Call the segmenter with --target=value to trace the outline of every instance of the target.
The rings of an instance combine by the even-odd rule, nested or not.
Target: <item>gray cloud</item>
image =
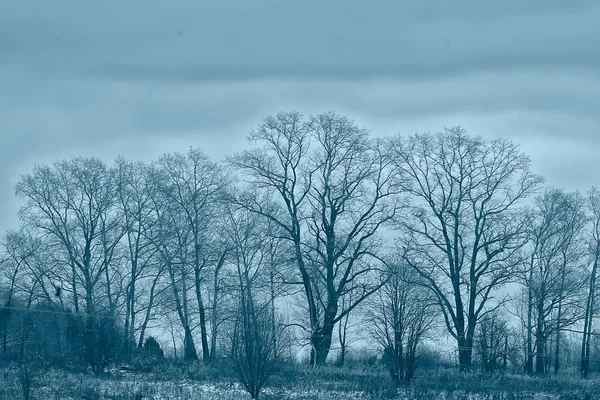
[[[420,1],[326,2],[172,1],[82,2],[62,1],[0,2],[0,205],[0,230],[15,225],[17,205],[13,195],[14,182],[34,165],[78,154],[97,155],[109,161],[119,154],[149,160],[167,151],[184,150],[191,145],[200,147],[217,160],[245,145],[244,135],[266,114],[292,108],[308,113],[335,109],[352,117],[378,135],[440,130],[443,126],[461,125],[470,132],[491,137],[507,137],[518,142],[531,155],[536,171],[544,174],[552,184],[583,190],[597,182],[594,171],[600,170],[599,138],[600,58],[596,43],[600,33],[600,4],[590,1]]]
[[[543,1],[494,1],[475,4],[469,1],[447,2],[432,1],[308,2],[190,1],[165,2],[160,1],[98,2],[87,4],[62,1],[6,4],[3,11],[1,52],[3,61],[45,76],[70,77],[74,75],[129,80],[206,80],[255,79],[269,77],[358,79],[378,76],[423,79],[481,70],[495,70],[526,66],[554,66],[599,68],[600,60],[594,41],[600,36],[600,5],[591,2]]]

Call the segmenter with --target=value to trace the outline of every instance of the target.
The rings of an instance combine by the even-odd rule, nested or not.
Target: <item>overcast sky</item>
[[[266,114],[293,108],[308,114],[337,109],[378,135],[440,130],[443,126],[462,125],[469,133],[514,139],[531,155],[535,169],[552,184],[582,191],[600,182],[600,1],[553,0],[451,1],[402,0],[398,1],[288,1],[162,0],[114,1],[15,0],[0,2],[0,231],[17,226],[14,186],[21,173],[30,171],[35,163],[46,163],[74,155],[94,155],[110,160],[119,155],[148,160],[167,152],[197,146],[216,159],[245,146],[245,136]]]

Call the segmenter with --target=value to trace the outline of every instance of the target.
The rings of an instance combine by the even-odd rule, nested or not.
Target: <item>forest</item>
[[[0,398],[94,398],[129,399],[160,398],[383,398],[468,398],[495,392],[502,398],[532,398],[542,392],[553,398],[595,398],[594,384],[600,373],[600,344],[596,322],[600,307],[597,278],[600,259],[600,190],[570,191],[547,185],[543,177],[533,172],[530,158],[516,142],[474,135],[457,126],[437,132],[377,137],[346,116],[333,112],[307,116],[295,111],[284,111],[263,118],[247,136],[247,149],[216,162],[197,147],[147,162],[120,157],[111,162],[95,157],[75,157],[37,165],[19,178],[14,190],[19,202],[19,229],[1,233],[0,254]]]

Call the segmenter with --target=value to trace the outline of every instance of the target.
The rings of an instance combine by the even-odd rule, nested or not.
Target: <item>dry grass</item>
[[[539,379],[516,375],[500,375],[493,377],[476,374],[460,374],[454,370],[441,370],[423,372],[416,377],[412,385],[397,391],[391,387],[385,371],[370,367],[349,370],[330,367],[315,369],[297,366],[283,366],[269,382],[261,397],[265,399],[325,400],[394,398],[406,400],[419,399],[474,400],[509,400],[526,399],[543,400],[600,399],[599,380],[583,381],[574,377]],[[29,382],[31,399],[66,400],[84,399],[95,400],[107,399],[122,400],[178,399],[185,400],[207,399],[234,400],[249,398],[232,374],[220,369],[197,366],[166,365],[145,373],[119,373],[115,371],[102,376],[96,376],[91,373],[74,372],[52,369],[36,369]],[[23,399],[25,395],[23,383],[23,369],[16,366],[0,368],[0,399]]]

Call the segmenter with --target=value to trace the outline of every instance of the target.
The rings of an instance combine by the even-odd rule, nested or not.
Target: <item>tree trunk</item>
[[[206,363],[208,363],[210,358],[210,351],[208,343],[207,331],[206,320],[206,312],[200,290],[198,290],[198,299],[199,307],[200,323],[201,337],[203,360]]]
[[[74,310],[77,315],[79,312],[79,303],[77,289],[77,280],[76,282],[77,276],[75,267],[75,263],[71,260],[71,281],[73,293]]]
[[[198,356],[195,347],[190,327],[186,325],[184,328],[185,335],[184,338],[184,361],[198,361]]]
[[[134,286],[135,282],[135,278],[133,278],[136,269],[132,269],[132,279],[126,289],[126,312],[124,334],[124,346],[127,360],[131,359],[133,347],[135,343],[134,335],[135,321],[135,288]]]
[[[561,275],[560,291],[560,295],[557,313],[556,330],[555,350],[554,365],[554,374],[557,375],[559,371],[560,367],[560,361],[559,357],[560,351],[560,336],[561,326],[562,312],[563,298],[565,279],[566,271],[567,257],[563,250],[563,261]]]
[[[503,364],[503,370],[506,371],[507,369],[508,350],[508,337],[505,337],[504,345]]]
[[[472,343],[473,338],[461,338],[459,335],[458,343],[459,351],[458,349],[459,357],[459,370],[462,372],[466,372],[470,370],[472,365],[472,352],[473,348]]]
[[[98,345],[98,335],[95,318],[94,319],[95,309],[93,302],[92,289],[89,283],[86,286],[86,303],[85,334],[85,349],[88,362],[94,372],[96,373],[100,372],[102,364],[100,361]]]
[[[412,381],[416,368],[416,354],[417,348],[420,338],[416,337],[412,339],[412,343],[406,353],[406,355],[403,359],[404,367],[404,383],[408,384]]]
[[[111,289],[111,283],[109,265],[106,259],[106,255],[105,255],[104,268],[106,284],[106,291],[107,299],[109,307],[109,313],[111,316],[115,316],[115,309],[113,295]],[[103,243],[105,254],[108,251],[104,237],[103,239]]]
[[[195,232],[194,238],[195,244],[195,250],[194,254],[195,260],[194,270],[195,276],[195,290],[199,309],[201,341],[202,347],[202,358],[204,363],[208,363],[210,358],[210,352],[207,335],[206,314],[201,289],[201,277],[200,275],[202,267],[200,260],[200,251],[201,251],[197,233]]]
[[[589,378],[590,348],[590,339],[591,333],[595,299],[596,279],[597,267],[598,263],[596,259],[593,266],[590,281],[589,291],[586,306],[582,343],[581,356],[581,372],[582,378],[586,379]]]
[[[537,326],[536,331],[536,364],[535,373],[538,375],[545,375],[546,353],[545,345],[546,340],[544,332],[544,308],[543,303],[540,299],[537,306],[538,310]]]
[[[130,302],[129,295],[130,291],[128,286],[126,290],[127,297],[126,298],[125,320],[124,325],[123,345],[126,355],[126,359],[129,360],[131,359],[131,345],[129,340],[130,334],[129,336],[130,326]]]
[[[334,329],[333,323],[327,323],[324,327],[318,330],[311,335],[312,354],[311,357],[314,366],[324,366],[331,346],[333,327]]]
[[[346,353],[348,344],[347,339],[347,332],[348,326],[349,314],[339,321],[338,330],[338,336],[340,347],[340,357],[338,361],[338,366],[342,368],[344,367]]]
[[[528,284],[527,327],[527,347],[526,370],[527,374],[531,376],[534,374],[534,364],[533,341],[533,290],[532,286],[533,276],[533,257],[532,255]]]
[[[197,361],[198,359],[192,334],[189,326],[187,298],[186,272],[182,269],[182,287],[181,298],[180,300],[179,292],[176,285],[176,282],[172,265],[168,265],[168,271],[171,282],[171,286],[173,293],[177,312],[185,334],[184,339],[184,361]]]
[[[137,347],[142,349],[145,336],[145,332],[147,328],[148,323],[151,316],[151,312],[153,305],[155,295],[155,291],[156,285],[161,275],[161,272],[159,272],[153,281],[150,292],[149,299],[149,303],[147,307],[145,316],[141,328],[138,342]],[[133,332],[133,326],[132,329]]]
[[[395,345],[394,346],[395,354],[395,358],[394,360],[396,373],[400,382],[405,383],[407,378],[405,369],[404,350],[402,339],[402,333],[399,329],[395,329],[394,336]]]
[[[560,352],[560,322],[562,315],[562,297],[559,301],[558,311],[557,316],[557,329],[555,341],[554,370],[554,374],[557,375],[559,371],[560,367],[560,360],[559,356]]]
[[[588,335],[586,343],[585,353],[586,367],[586,377],[588,372],[589,374],[590,354],[590,342],[591,334],[592,322],[592,318],[590,315],[590,321],[588,331]]]
[[[273,354],[277,355],[277,345],[278,347],[277,338],[277,323],[276,319],[275,298],[276,298],[275,291],[275,283],[274,279],[273,268],[271,268],[270,273],[270,292],[271,314],[271,323],[273,347]]]
[[[128,335],[126,337],[129,355],[131,355],[133,348],[135,345],[135,337],[134,335],[136,318],[135,303],[135,282],[132,282],[133,287],[132,290],[132,294],[130,308],[131,308],[130,313],[130,323]]]
[[[227,251],[226,250],[222,252],[214,271],[213,280],[213,294],[211,316],[211,339],[209,357],[208,362],[211,363],[216,359],[218,324],[218,310],[217,306],[219,298],[219,293],[221,289],[219,282],[220,271],[225,263],[227,255]]]
[[[470,371],[472,364],[473,343],[475,327],[475,320],[473,316],[469,317],[468,327],[465,335],[464,320],[459,320],[457,326],[458,337],[457,340],[459,360],[459,370],[462,372],[466,372]],[[458,309],[462,311],[462,306]]]
[[[217,337],[217,326],[218,322],[217,317],[218,285],[217,287],[216,283],[214,288],[215,292],[213,295],[213,304],[211,318],[211,339],[209,359],[209,363],[214,362],[216,357]]]
[[[131,357],[133,348],[135,345],[135,336],[134,338],[136,310],[135,309],[136,289],[136,285],[138,270],[137,271],[138,261],[137,256],[132,259],[131,278],[127,293],[128,314],[130,318],[125,335],[127,353],[128,359]],[[138,253],[136,248],[135,254]],[[139,234],[138,236],[138,242],[139,240]]]

